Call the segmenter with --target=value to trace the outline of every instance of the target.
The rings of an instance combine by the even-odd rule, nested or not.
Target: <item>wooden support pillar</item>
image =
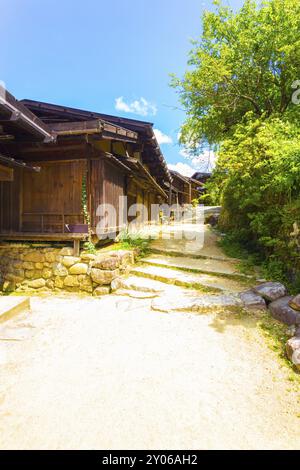
[[[172,203],[172,188],[170,184],[169,191],[169,205],[173,204]]]
[[[73,242],[73,256],[78,257],[79,257],[80,253],[80,240],[76,239]]]

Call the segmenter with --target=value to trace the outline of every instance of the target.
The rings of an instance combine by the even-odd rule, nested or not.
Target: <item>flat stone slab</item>
[[[155,298],[159,296],[159,294],[154,292],[149,292],[139,291],[131,289],[117,289],[114,293],[117,295],[123,296],[127,296],[131,298],[138,299],[151,299]]]
[[[112,291],[117,291],[115,290],[122,289],[135,290],[140,292],[149,293],[160,293],[164,291],[166,287],[163,283],[158,281],[146,278],[135,276],[131,276],[127,277],[120,277],[114,280],[111,285]]]
[[[149,265],[137,266],[130,271],[137,276],[141,276],[168,284],[186,287],[201,288],[207,288],[220,291],[239,292],[246,287],[239,281],[233,279],[200,273],[194,273],[182,271],[165,267]]]
[[[178,257],[155,254],[141,260],[142,262],[154,265],[176,268],[184,270],[190,270],[194,272],[213,274],[218,274],[222,276],[228,276],[241,278],[246,277],[238,271],[236,262],[218,260],[216,259],[196,259],[189,257]]]
[[[30,300],[28,297],[10,296],[0,296],[0,323],[8,320],[14,316],[22,312],[30,309]]]
[[[286,296],[269,303],[269,309],[272,316],[277,320],[288,325],[300,325],[300,313],[292,309],[289,305],[290,300],[294,297],[291,296]]]
[[[197,297],[188,296],[169,298],[171,297],[163,297],[153,300],[151,306],[152,310],[163,312],[170,312],[174,311],[178,312],[182,312],[186,311],[203,313],[213,311],[231,308],[242,307],[242,302],[238,298],[228,295],[201,295]]]

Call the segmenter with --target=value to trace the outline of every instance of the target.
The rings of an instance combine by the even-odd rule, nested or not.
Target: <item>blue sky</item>
[[[181,77],[186,68],[187,54],[191,47],[190,39],[199,37],[201,30],[201,13],[206,8],[211,8],[211,0],[114,0],[109,2],[105,0],[0,0],[1,20],[0,38],[2,46],[0,58],[0,78],[18,99],[28,98],[149,121],[155,123],[161,145],[164,154],[169,164],[177,165],[177,169],[189,173],[200,165],[184,159],[176,137],[185,116],[180,108],[175,91],[169,87],[169,73],[175,73]],[[223,2],[237,8],[242,4],[242,0],[227,0]]]

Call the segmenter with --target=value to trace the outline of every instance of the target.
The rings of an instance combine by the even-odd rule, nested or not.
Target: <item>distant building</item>
[[[190,204],[193,200],[198,198],[201,194],[201,188],[202,184],[195,179],[184,176],[177,171],[171,170],[170,172],[172,179],[171,186],[168,182],[166,185],[168,187],[171,200],[170,202],[173,204],[183,205],[184,204]]]
[[[192,177],[192,179],[196,180],[201,183],[206,183],[208,179],[212,176],[212,173],[210,172],[195,172]]]

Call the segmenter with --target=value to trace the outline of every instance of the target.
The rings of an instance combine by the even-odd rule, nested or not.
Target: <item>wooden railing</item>
[[[81,224],[84,223],[84,218],[83,214],[73,213],[61,213],[55,212],[51,213],[41,212],[43,213],[31,212],[24,212],[21,217],[20,232],[25,230],[35,232],[33,231],[38,231],[37,226],[38,226],[41,233],[53,232],[60,233],[66,233],[66,225],[72,223],[72,219]],[[38,219],[38,224],[33,223],[35,222],[23,220],[27,218]],[[53,218],[58,218],[58,222],[52,222],[48,219],[52,217]],[[50,230],[44,230],[48,228],[46,227],[50,227]]]

